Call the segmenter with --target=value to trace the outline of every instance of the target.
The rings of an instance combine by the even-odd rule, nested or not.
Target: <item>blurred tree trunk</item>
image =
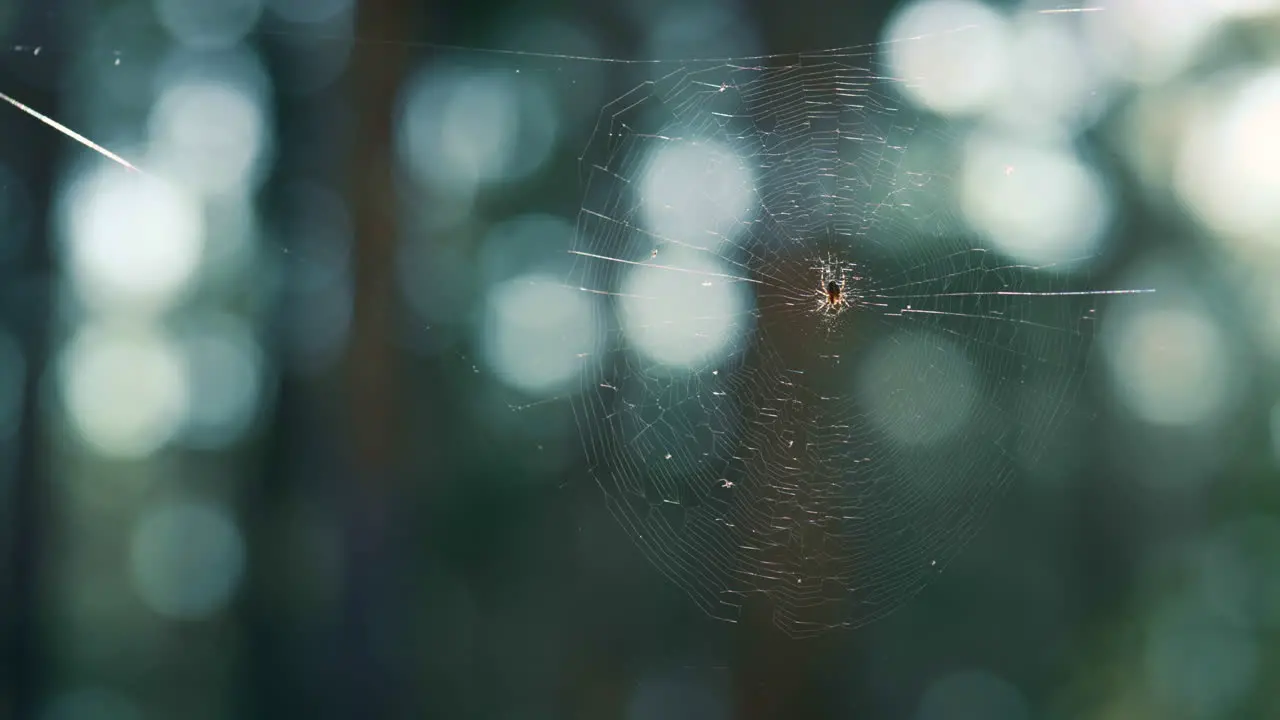
[[[20,425],[13,436],[0,439],[0,586],[0,718],[35,717],[45,699],[48,666],[41,635],[42,568],[47,560],[44,540],[50,536],[51,501],[43,432],[44,406],[41,388],[48,365],[52,312],[50,303],[55,270],[49,240],[52,230],[49,222],[61,136],[14,110],[0,117],[0,134],[6,154],[0,158],[24,182],[30,194],[31,223],[26,234],[11,239],[22,244],[19,255],[0,271],[0,329],[15,334],[24,360]],[[51,115],[58,116],[58,97],[55,89],[62,70],[61,58],[51,53],[39,58],[11,55],[14,64],[30,60],[43,87],[38,89],[11,76],[0,66],[5,91]],[[57,3],[51,1],[40,14],[32,4],[19,13],[13,36],[58,42],[60,26],[54,21]]]
[[[394,43],[402,38],[409,14],[406,0],[365,0],[357,6],[356,37],[391,41],[356,50],[348,78],[351,104],[357,120],[350,171],[350,195],[355,224],[353,322],[346,362],[348,414],[356,461],[355,478],[349,490],[343,655],[344,673],[350,682],[344,710],[347,717],[405,717],[409,672],[403,633],[410,619],[405,612],[405,593],[397,592],[395,585],[404,582],[398,509],[404,506],[401,430],[403,414],[399,401],[400,359],[394,337],[396,216],[393,127],[395,102],[407,64],[408,47]]]

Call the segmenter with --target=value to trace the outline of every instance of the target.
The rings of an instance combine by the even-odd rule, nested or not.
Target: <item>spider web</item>
[[[957,145],[959,124],[921,113],[903,99],[902,85],[880,62],[884,44],[755,58],[649,63],[515,51],[518,58],[624,63],[656,74],[603,107],[581,160],[583,193],[568,285],[606,298],[613,311],[594,316],[604,348],[586,363],[572,405],[590,470],[614,516],[648,559],[712,617],[734,621],[751,601],[761,600],[779,627],[798,635],[865,625],[889,614],[924,588],[973,537],[1002,489],[1046,454],[1085,377],[1097,312],[1109,297],[1148,291],[1107,289],[1085,273],[1091,257],[1053,267],[1025,265],[1001,253],[949,208],[959,183],[935,149]],[[118,163],[127,161],[6,96],[1,98]],[[679,353],[680,363],[645,348],[656,337],[664,347],[707,350]],[[827,286],[834,280],[842,291],[839,306],[828,303]],[[937,34],[903,42],[931,43]]]
[[[649,560],[713,617],[734,620],[753,599],[764,600],[778,626],[796,635],[867,624],[895,610],[924,587],[971,540],[1003,487],[1042,456],[1082,385],[1099,302],[1119,292],[1094,286],[1079,264],[1032,268],[996,251],[946,207],[957,182],[923,151],[950,139],[951,125],[913,111],[878,60],[884,45],[764,58],[684,63],[606,104],[581,162],[584,184],[570,285],[605,295],[614,310],[597,318],[606,351],[586,371],[573,407],[592,472],[611,511]],[[644,350],[642,340],[655,332],[667,347],[717,346],[719,350],[686,353],[682,364]],[[844,306],[831,307],[824,289],[834,279],[844,290]],[[638,291],[637,274],[648,276],[657,292]],[[661,157],[695,158],[664,164]]]

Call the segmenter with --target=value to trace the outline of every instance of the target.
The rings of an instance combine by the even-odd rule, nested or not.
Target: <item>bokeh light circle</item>
[[[206,618],[224,607],[237,587],[246,564],[246,549],[239,529],[223,508],[203,502],[181,501],[152,508],[142,516],[133,534],[130,559],[135,588],[143,600],[156,613],[169,618],[181,620],[198,620]]]

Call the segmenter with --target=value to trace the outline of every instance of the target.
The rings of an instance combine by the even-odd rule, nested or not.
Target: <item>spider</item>
[[[845,269],[842,265],[829,261],[820,267],[822,284],[816,292],[819,311],[828,314],[837,315],[852,306],[847,290],[847,280],[856,280],[860,278],[846,278]]]
[[[828,282],[826,289],[826,297],[825,301],[828,306],[836,306],[843,305],[842,287],[835,279]]]

